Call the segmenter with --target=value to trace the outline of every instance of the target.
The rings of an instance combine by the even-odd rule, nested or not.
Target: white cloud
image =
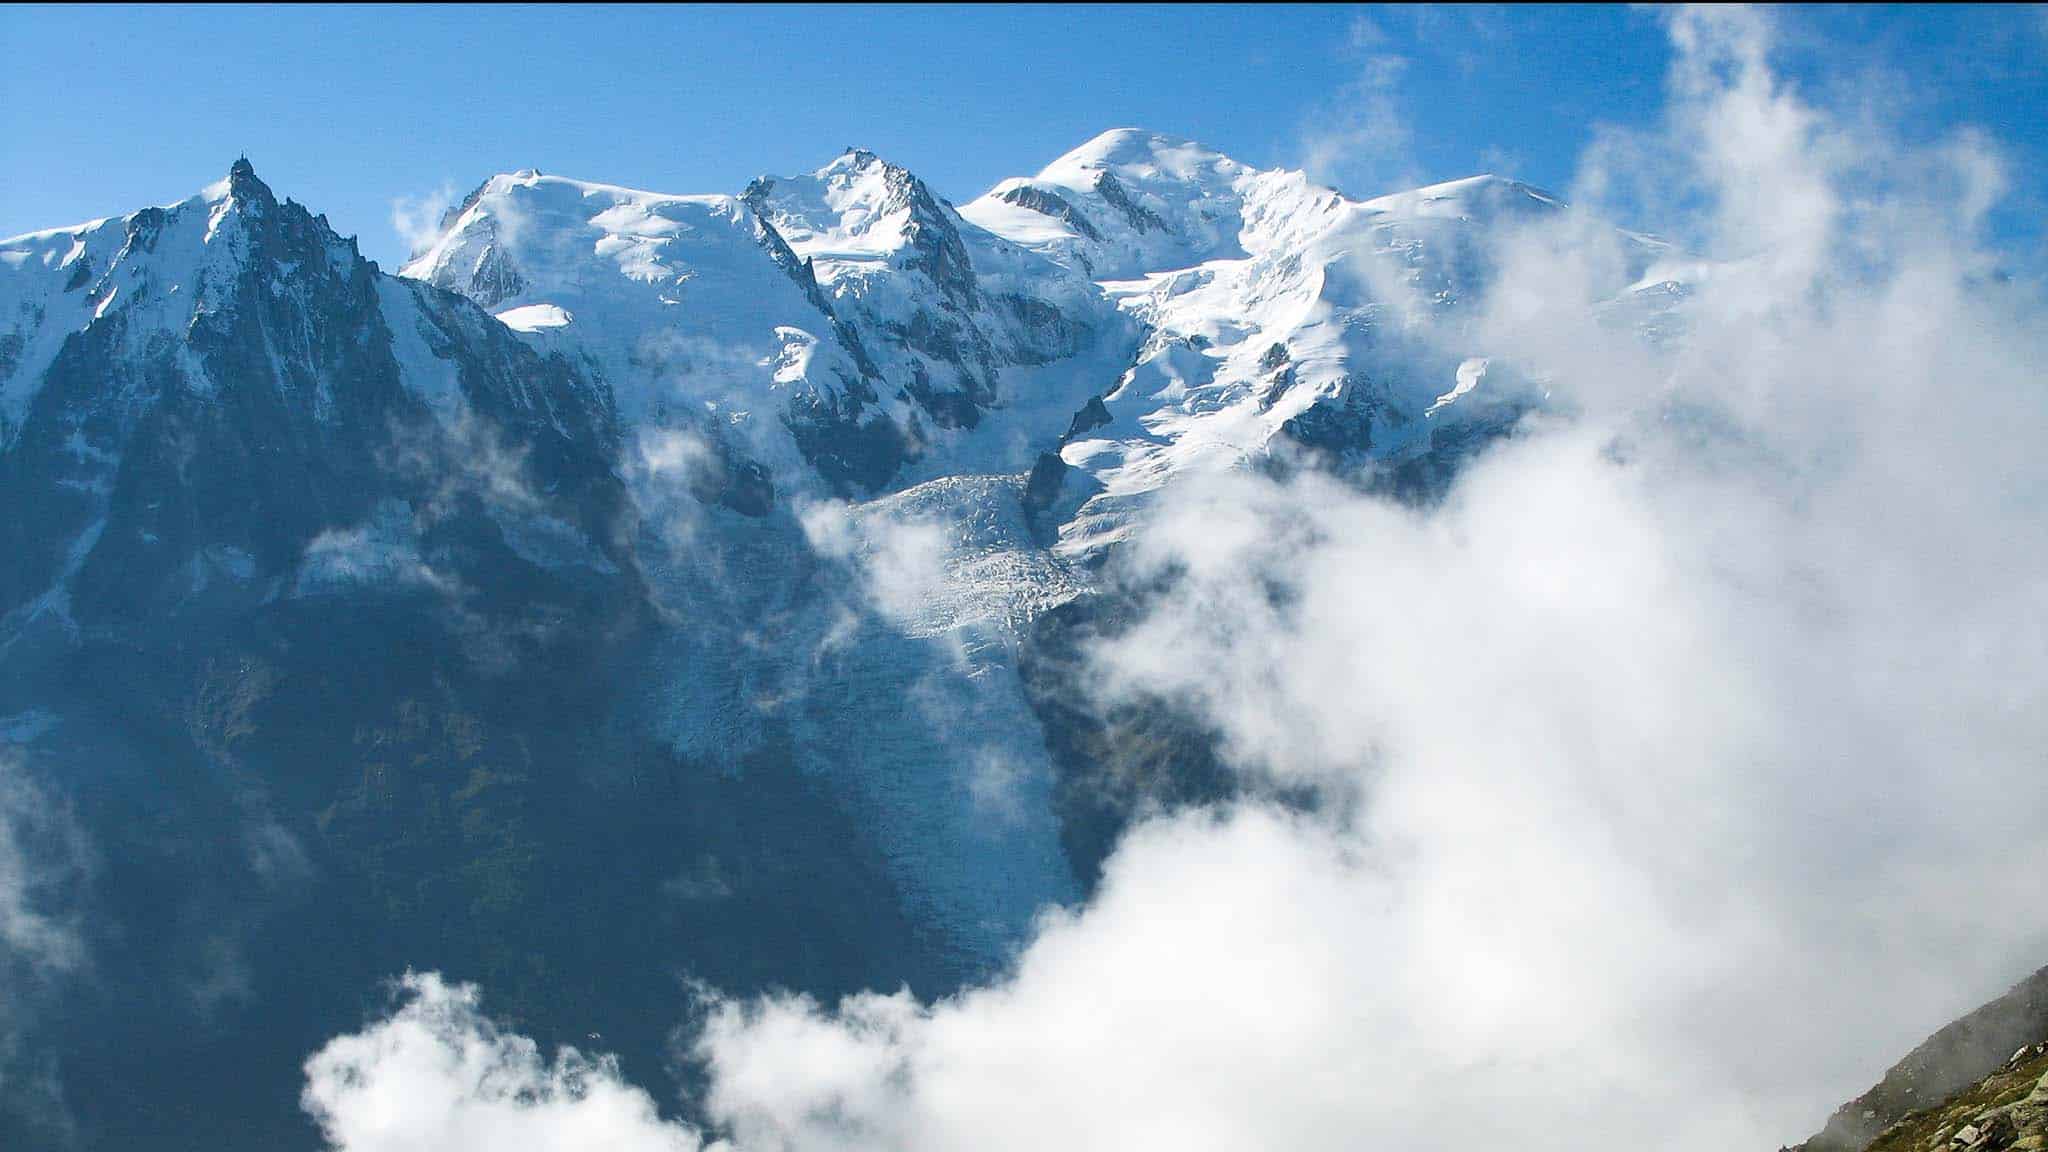
[[[0,719],[0,1098],[52,1137],[72,1135],[75,1121],[65,1106],[59,1064],[34,1040],[55,995],[60,995],[68,982],[90,973],[91,960],[76,899],[94,866],[90,846],[69,807],[57,794],[31,777],[8,742],[31,740],[51,722],[46,716],[29,714]]]
[[[444,181],[438,188],[417,196],[399,196],[391,201],[391,224],[395,233],[404,241],[409,255],[417,255],[439,238],[442,218],[456,202],[458,194],[453,185]]]
[[[693,542],[702,519],[700,496],[715,490],[724,466],[714,445],[692,429],[674,426],[650,425],[638,431],[623,470],[641,516],[659,534],[671,549],[683,550]]]
[[[302,595],[344,585],[362,583],[418,584],[454,592],[454,582],[428,565],[419,552],[419,526],[413,509],[402,500],[380,499],[365,522],[348,528],[326,529],[307,544],[295,582],[295,592]]]
[[[1301,166],[1313,180],[1341,188],[1356,196],[1372,196],[1402,185],[1413,172],[1412,133],[1401,101],[1402,83],[1412,63],[1371,16],[1360,14],[1351,23],[1348,47],[1357,58],[1358,74],[1328,103],[1314,112],[1301,137]]]
[[[0,750],[0,977],[4,977],[11,961],[24,962],[32,972],[63,972],[76,968],[85,958],[82,939],[71,910],[55,906],[55,899],[88,863],[83,838],[66,809],[22,770],[15,755]]]
[[[798,509],[807,542],[819,555],[850,564],[858,575],[863,599],[888,619],[904,625],[919,620],[928,610],[932,599],[947,587],[947,563],[953,549],[944,526],[928,519],[882,512],[863,516],[841,501],[814,501]]]
[[[339,1152],[565,1152],[572,1149],[604,1149],[619,1152],[692,1152],[704,1146],[692,1129],[662,1121],[652,1097],[621,1080],[614,1062],[565,1050],[545,1061],[530,1040],[500,1031],[481,1013],[475,988],[448,985],[435,975],[407,975],[401,983],[405,1000],[390,1017],[360,1032],[334,1039],[307,1061],[303,1105],[318,1123],[328,1144]]]

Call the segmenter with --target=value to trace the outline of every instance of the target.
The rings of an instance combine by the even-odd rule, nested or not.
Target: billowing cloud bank
[[[1765,1149],[1800,1136],[1922,1034],[2047,959],[2048,537],[2040,502],[2048,487],[2048,320],[2033,289],[1997,277],[1979,232],[2001,177],[1989,147],[1970,138],[1911,147],[1802,103],[1770,74],[1764,16],[1678,13],[1668,125],[1655,139],[1610,139],[1588,160],[1585,193],[1645,180],[1703,209],[1685,243],[1715,259],[1688,274],[1679,327],[1660,351],[1600,307],[1603,254],[1584,234],[1503,237],[1501,290],[1463,338],[1549,382],[1558,412],[1474,463],[1440,507],[1418,512],[1314,476],[1283,482],[1242,475],[1181,494],[1137,547],[1136,560],[1172,582],[1137,634],[1098,654],[1111,684],[1182,696],[1216,721],[1243,769],[1321,789],[1321,814],[1291,814],[1258,802],[1156,820],[1132,831],[1087,908],[1049,914],[1008,978],[932,1005],[876,994],[825,1007],[799,997],[716,1003],[693,1041],[718,1137],[742,1149],[1523,1148]],[[485,1024],[470,993],[418,979],[397,1015],[314,1056],[305,1100],[337,1149],[695,1147],[708,1137],[668,1122],[602,1064],[540,1055]]]
[[[659,1122],[655,1103],[644,1091],[621,1082],[612,1064],[567,1050],[547,1062],[529,1039],[500,1032],[479,1012],[475,989],[449,986],[434,975],[409,975],[401,982],[408,1002],[390,1018],[362,1033],[333,1040],[308,1062],[304,1102],[336,1147],[447,1152],[470,1149],[523,1150],[609,1149],[621,1152],[676,1152],[697,1147],[693,1134]]]

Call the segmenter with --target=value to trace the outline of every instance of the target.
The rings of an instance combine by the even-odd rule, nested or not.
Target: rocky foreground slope
[[[1877,1086],[1839,1109],[1822,1131],[1798,1147],[1798,1152],[1936,1152],[1946,1149],[2035,1151],[2048,1147],[2048,968],[2043,968],[2004,995],[1938,1031],[1886,1073]]]

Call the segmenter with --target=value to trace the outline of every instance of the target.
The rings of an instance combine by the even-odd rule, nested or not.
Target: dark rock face
[[[1028,337],[1027,341],[1012,349],[1009,356],[1013,362],[1028,365],[1046,364],[1077,354],[1096,334],[1095,326],[1067,314],[1048,302],[1023,295],[1006,294],[998,300],[1021,324]]]
[[[1296,377],[1290,354],[1284,344],[1274,343],[1262,356],[1257,369],[1267,380],[1261,390],[1259,403],[1261,411],[1268,411],[1294,385]],[[1305,429],[1311,437],[1317,434],[1312,430]],[[1369,423],[1366,436],[1369,442]]]
[[[970,311],[979,306],[977,281],[966,249],[950,211],[944,210],[922,182],[906,170],[888,165],[886,170],[892,193],[910,206],[909,242],[911,254],[904,264],[905,268],[923,273],[936,285],[945,299],[960,309]]]
[[[1028,185],[1021,185],[1005,191],[1000,197],[1003,201],[1059,219],[1087,239],[1097,241],[1102,239],[1101,234],[1076,207],[1057,192]]]
[[[1137,203],[1112,173],[1105,171],[1098,176],[1095,189],[1108,203],[1122,214],[1133,228],[1141,232],[1158,231],[1169,231],[1169,226],[1157,214]]]
[[[1062,445],[1095,428],[1109,425],[1113,420],[1101,396],[1094,396],[1073,416],[1068,429],[1061,439]]]
[[[915,428],[908,433],[881,415],[863,421],[857,411],[819,401],[791,411],[786,419],[800,452],[827,482],[843,493],[877,491],[886,485],[912,453]]]
[[[1217,734],[1188,711],[1160,698],[1118,701],[1104,699],[1089,673],[1088,647],[1114,638],[1141,618],[1143,595],[1125,591],[1081,597],[1038,617],[1019,657],[1027,697],[1043,727],[1056,772],[1053,800],[1065,852],[1079,882],[1092,890],[1114,845],[1131,822],[1148,813],[1219,801],[1238,793],[1238,776],[1219,760]]]
[[[81,258],[76,264],[64,287],[65,293],[74,292],[91,283],[94,275],[92,264],[89,258]]]
[[[1035,516],[1042,515],[1051,507],[1058,494],[1068,467],[1057,453],[1041,452],[1028,474],[1021,500],[1027,512]]]
[[[1337,397],[1318,403],[1282,425],[1281,434],[1295,444],[1329,456],[1333,462],[1363,458],[1372,448],[1372,425],[1384,406],[1370,382],[1360,378],[1347,378]],[[1269,395],[1276,399],[1291,380],[1290,366],[1283,359],[1272,370],[1278,376]]]
[[[745,515],[759,518],[768,514],[774,506],[774,489],[771,477],[765,467],[756,462],[748,461],[728,464],[715,499],[721,504]]]

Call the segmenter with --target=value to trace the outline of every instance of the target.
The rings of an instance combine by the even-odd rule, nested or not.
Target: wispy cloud
[[[84,959],[84,947],[71,909],[53,905],[52,900],[87,862],[81,832],[60,802],[26,773],[15,755],[0,747],[0,960],[24,962],[31,970],[64,971],[77,967]]]
[[[1361,12],[1349,24],[1347,49],[1356,62],[1357,76],[1331,100],[1314,112],[1302,131],[1301,165],[1311,179],[1366,197],[1409,183],[1414,170],[1410,119],[1402,105],[1403,82],[1412,64],[1375,17]]]
[[[439,238],[442,219],[457,200],[459,194],[452,183],[444,181],[437,188],[422,194],[396,197],[392,200],[390,222],[394,231],[405,244],[409,256],[418,255]]]
[[[31,736],[41,728],[42,718],[31,716],[16,729],[0,724],[0,1104],[12,1115],[34,1125],[45,1139],[68,1139],[75,1135],[76,1119],[65,1105],[61,1064],[37,1039],[37,1030],[50,1027],[49,998],[92,968],[78,895],[92,875],[93,858],[89,842],[63,796],[31,775],[20,754],[6,744],[19,733]]]

